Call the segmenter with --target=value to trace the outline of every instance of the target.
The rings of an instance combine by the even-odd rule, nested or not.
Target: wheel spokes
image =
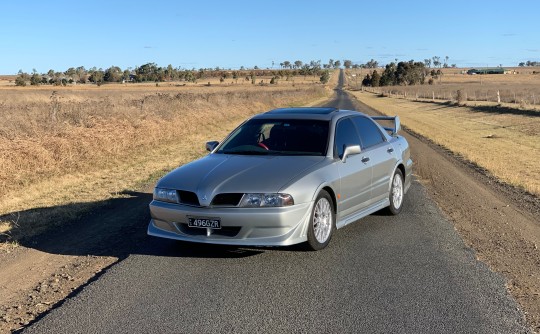
[[[401,178],[399,174],[395,174],[392,185],[392,197],[393,205],[396,209],[400,208],[403,200],[403,183]]]
[[[327,240],[330,234],[332,227],[332,217],[330,204],[326,198],[321,198],[316,204],[313,217],[313,226],[315,237],[319,243],[323,243]]]

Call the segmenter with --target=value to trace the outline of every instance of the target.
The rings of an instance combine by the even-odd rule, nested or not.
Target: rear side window
[[[335,140],[335,147],[334,149],[340,159],[343,157],[343,153],[346,146],[360,145],[360,141],[355,127],[350,119],[346,118],[347,119],[340,120],[336,127]]]
[[[374,146],[383,142],[384,138],[381,132],[375,123],[371,120],[365,117],[354,117],[353,121],[357,128],[359,133],[362,144],[362,149],[365,149]]]

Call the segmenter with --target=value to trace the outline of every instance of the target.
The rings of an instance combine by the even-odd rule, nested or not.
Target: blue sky
[[[0,7],[0,74],[16,74],[18,70],[45,72],[51,69],[59,71],[78,66],[107,68],[114,65],[123,69],[154,62],[161,66],[171,65],[184,68],[219,67],[225,68],[254,67],[278,67],[279,62],[320,60],[326,64],[330,58],[337,60],[349,59],[356,63],[364,63],[373,58],[383,65],[394,60],[422,60],[434,56],[449,57],[449,63],[461,66],[516,66],[519,62],[529,60],[540,61],[540,0],[444,1],[319,1],[313,0],[253,1],[166,1],[162,0],[144,1],[56,1],[20,0],[1,2]]]

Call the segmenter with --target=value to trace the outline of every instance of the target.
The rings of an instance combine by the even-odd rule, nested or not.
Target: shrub
[[[330,79],[330,75],[328,70],[324,71],[323,73],[320,77],[320,82],[324,84],[328,83],[329,79]]]
[[[22,86],[22,87],[26,86],[26,82],[23,77],[22,79],[22,77],[20,77],[20,76],[15,79],[15,85],[18,86]]]

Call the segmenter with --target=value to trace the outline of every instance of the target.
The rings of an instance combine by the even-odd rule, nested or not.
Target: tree
[[[120,82],[122,79],[122,75],[123,73],[120,67],[116,66],[111,66],[111,67],[107,69],[104,73],[103,80],[107,82]]]
[[[343,63],[344,67],[347,69],[351,68],[352,65],[352,61],[350,60],[344,60]]]
[[[283,67],[286,68],[291,68],[291,63],[288,61],[284,61],[283,63]]]
[[[341,66],[341,62],[340,60],[336,60],[333,65],[334,68],[336,69],[340,67]]]
[[[320,77],[320,82],[324,84],[328,83],[329,79],[330,79],[330,75],[328,70],[325,70]]]
[[[430,59],[424,59],[424,63],[426,67],[430,68],[431,66],[431,64],[432,60]]]
[[[364,65],[366,66],[364,67],[369,68],[375,68],[379,67],[379,66],[378,62],[373,59],[372,59]]]
[[[380,85],[380,81],[381,77],[376,70],[374,70],[371,79],[371,86],[374,87],[379,87]]]
[[[96,66],[89,70],[89,72],[90,76],[89,77],[89,81],[99,85],[101,85],[103,81],[104,77],[104,73],[102,69],[96,69]]]
[[[319,72],[321,68],[321,60],[316,60],[318,61],[311,60],[310,62],[310,66],[313,72],[314,71]]]
[[[123,71],[122,78],[123,81],[130,81],[131,74],[129,70],[127,69]]]
[[[520,67],[524,67],[525,66],[525,62],[520,62],[518,66]]]
[[[372,83],[370,74],[367,74],[364,78],[362,82],[362,85],[365,86],[372,86]]]
[[[298,60],[297,59],[294,63],[295,68],[299,69],[300,68],[302,67],[303,63],[302,61]]]
[[[300,74],[305,76],[309,75],[313,73],[313,69],[307,64],[306,64],[304,65],[303,65],[299,72]]]
[[[170,81],[174,80],[176,76],[176,72],[171,64],[169,64],[166,69],[165,72],[167,79]]]
[[[76,68],[75,71],[77,77],[77,81],[80,83],[86,83],[87,79],[87,72],[84,66],[80,66]]]
[[[436,67],[439,67],[441,65],[440,58],[439,56],[434,56],[432,57],[433,61],[433,65]]]
[[[440,82],[441,80],[441,78],[443,74],[441,70],[439,69],[436,71],[433,69],[430,74],[432,77],[432,79],[439,79]]]
[[[34,69],[33,73],[30,79],[30,84],[36,86],[40,85],[41,81],[41,77],[40,76],[35,69]]]
[[[24,76],[19,75],[15,80],[15,84],[16,86],[20,86],[22,87],[26,86],[26,80],[22,77]]]
[[[165,76],[163,69],[158,67],[155,63],[148,63],[136,68],[135,69],[136,79],[138,82],[153,81],[151,82],[158,81],[162,81]],[[199,78],[204,78],[204,69],[199,69]]]
[[[396,73],[397,67],[395,63],[391,62],[391,63],[386,65],[380,80],[380,86],[386,86],[395,85],[397,81],[396,78]]]
[[[64,73],[64,75],[68,77],[73,78],[76,74],[76,69],[72,67],[68,68]]]
[[[426,73],[425,68],[425,64],[422,62],[415,62],[411,60],[407,62],[399,62],[397,66],[395,76],[397,85],[407,85],[424,84]]]

